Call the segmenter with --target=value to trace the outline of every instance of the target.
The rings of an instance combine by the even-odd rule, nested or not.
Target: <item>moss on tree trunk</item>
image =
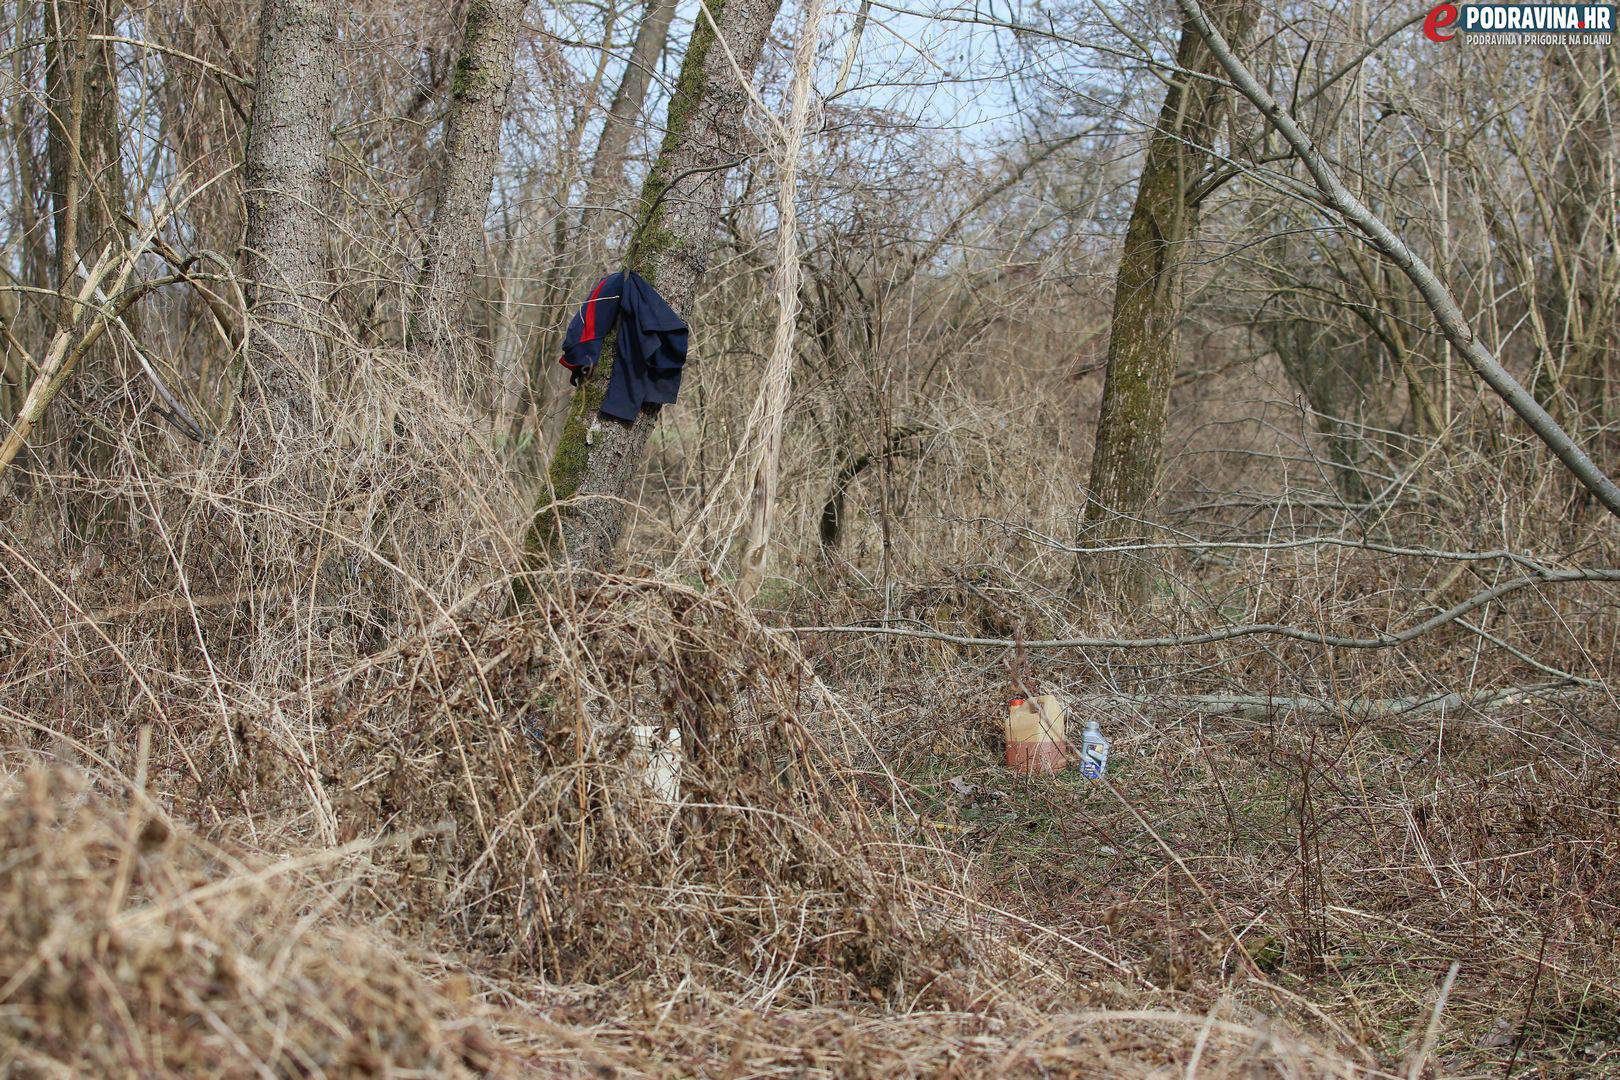
[[[692,302],[715,243],[722,206],[724,177],[745,153],[741,127],[748,96],[731,64],[752,75],[781,0],[713,0],[707,5],[731,50],[716,49],[714,28],[700,11],[669,107],[664,139],[638,199],[637,223],[625,265],[654,283],[676,312],[693,321]],[[560,555],[575,566],[600,567],[610,559],[624,529],[630,489],[637,476],[658,411],[649,406],[631,424],[598,415],[615,359],[611,337],[593,374],[577,390],[549,472],[549,491],[543,492],[525,542],[531,563],[544,563]]]
[[[1197,234],[1198,209],[1194,195],[1207,166],[1224,96],[1219,83],[1196,75],[1217,73],[1216,63],[1196,30],[1184,25],[1170,84],[1144,164],[1117,275],[1103,395],[1085,515],[1085,541],[1098,546],[1125,544],[1147,535],[1141,518],[1154,507],[1160,475],[1170,390],[1176,364],[1186,250]],[[1148,582],[1141,560],[1125,555],[1082,556],[1088,578],[1113,598],[1133,601],[1143,598]],[[1255,17],[1253,0],[1222,0],[1207,7],[1229,41],[1241,41]]]

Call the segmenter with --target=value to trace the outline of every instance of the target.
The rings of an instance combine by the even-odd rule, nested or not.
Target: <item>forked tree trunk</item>
[[[626,264],[655,284],[672,307],[690,321],[697,284],[711,258],[721,213],[725,175],[746,155],[741,127],[748,94],[732,64],[751,79],[781,0],[707,0],[729,50],[716,47],[714,28],[700,11],[669,108],[664,143],[641,192],[636,227]],[[597,417],[614,360],[611,339],[592,377],[577,390],[550,471],[550,487],[529,529],[528,546],[532,556],[543,560],[560,554],[575,566],[600,567],[608,561],[623,531],[627,505],[657,413],[656,407],[645,408],[632,424],[602,417],[589,443],[586,434]]]
[[[1170,388],[1175,370],[1187,248],[1197,235],[1198,209],[1193,194],[1207,165],[1224,100],[1219,83],[1197,76],[1215,74],[1219,69],[1202,39],[1191,27],[1184,24],[1167,94],[1148,150],[1118,269],[1103,396],[1085,515],[1087,543],[1103,546],[1143,536],[1142,515],[1152,509],[1160,476]],[[1139,598],[1147,582],[1139,562],[1127,556],[1087,557],[1087,576],[1111,596],[1123,599]],[[1209,8],[1230,40],[1241,41],[1256,17],[1254,0],[1216,0]]]
[[[463,43],[452,83],[438,189],[418,281],[417,305],[410,324],[411,351],[421,365],[433,368],[463,395],[469,388],[464,322],[469,284],[484,246],[484,230],[508,93],[513,78],[515,49],[526,0],[473,0],[467,10]]]
[[[312,431],[319,369],[322,313],[327,298],[325,225],[322,210],[334,93],[335,0],[263,0],[257,49],[255,94],[244,164],[245,234],[243,261],[251,319],[246,345],[240,431],[250,459],[298,449]]]

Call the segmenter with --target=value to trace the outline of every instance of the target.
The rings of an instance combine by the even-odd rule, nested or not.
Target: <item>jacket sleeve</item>
[[[620,301],[620,275],[615,274],[601,279],[595,286],[589,297],[570,321],[563,343],[559,363],[571,370],[576,370],[594,367],[599,360],[603,342],[617,320]]]

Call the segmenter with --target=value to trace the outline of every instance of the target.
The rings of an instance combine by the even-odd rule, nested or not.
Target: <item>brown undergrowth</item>
[[[413,832],[421,837],[383,867],[410,903],[505,969],[569,983],[633,978],[671,986],[699,971],[711,987],[766,990],[779,1001],[911,1001],[976,995],[976,963],[966,936],[915,895],[894,841],[861,812],[852,781],[805,720],[822,710],[786,650],[722,595],[642,580],[606,578],[539,595],[537,611],[486,625],[461,625],[350,682],[317,708],[327,797],[340,835]],[[648,784],[646,752],[632,735],[638,725],[680,733],[680,804],[670,805]]]
[[[1234,1000],[1197,1012],[1077,940],[1006,910],[975,869],[944,848],[855,701],[820,684],[788,638],[769,632],[713,582],[683,584],[629,576],[547,581],[532,612],[479,619],[451,616],[357,661],[311,692],[254,708],[244,694],[222,732],[217,717],[172,706],[152,728],[150,782],[128,742],[93,729],[21,725],[8,757],[24,769],[45,756],[76,761],[74,772],[26,772],[0,815],[14,867],[3,888],[10,975],[0,1004],[10,1061],[26,1072],[102,1072],[132,1060],[161,1075],[451,1075],[457,1071],[649,1076],[1044,1074],[1084,1069],[1131,1077],[1196,1064],[1200,1074],[1352,1075],[1365,1069],[1261,1009]],[[653,792],[633,726],[678,729],[686,750],[674,806]]]
[[[1194,1011],[1233,999],[1338,1039],[1373,1068],[1435,1076],[1611,1076],[1620,1057],[1619,795],[1613,758],[1620,722],[1601,684],[1556,676],[1511,656],[1481,665],[1478,646],[1452,632],[1404,649],[1337,656],[1278,642],[1220,644],[1159,655],[1141,650],[1056,652],[1031,656],[1020,676],[1029,687],[1066,695],[1073,725],[1096,718],[1115,743],[1109,786],[1063,775],[1021,779],[1001,766],[996,704],[1013,688],[1006,656],[944,660],[945,647],[928,641],[877,645],[830,636],[811,645],[883,722],[874,737],[916,806],[1008,910],[1094,948]],[[1610,609],[1599,593],[1532,597],[1501,606],[1492,623],[1537,640],[1539,664],[1579,672],[1606,670]],[[1353,564],[1339,569],[1340,611],[1330,597],[1301,593],[1316,609],[1304,626],[1387,625],[1367,617],[1370,576]],[[1181,613],[1166,603],[1135,616],[1135,625],[1173,633]],[[1568,619],[1558,634],[1539,630],[1541,620]],[[1311,578],[1284,564],[1273,576]]]
[[[142,797],[122,804],[97,792],[73,771],[36,769],[6,784],[0,796],[0,973],[0,1072],[16,1076],[121,1075],[403,1075],[472,1076],[506,1072],[514,1058],[490,1037],[476,1010],[454,1000],[371,930],[326,917],[319,900],[334,900],[313,879],[343,860],[341,852],[270,862],[246,853],[239,857],[200,842]]]
[[[200,888],[260,905],[234,922],[203,906],[216,942],[254,958],[275,942],[311,942],[398,1001],[419,1001],[421,1057],[380,1018],[381,1058],[328,1056],[314,1069],[247,1040],[241,1059],[277,1075],[486,1068],[634,1076],[1179,1074],[1400,1075],[1501,1070],[1518,1045],[1522,1064],[1582,1061],[1601,1074],[1613,1010],[1610,736],[1595,687],[1614,627],[1602,586],[1520,591],[1482,612],[1491,633],[1533,648],[1543,671],[1450,628],[1397,650],[1345,655],[1303,643],[1253,639],[1182,649],[1060,649],[1017,660],[1016,651],[787,632],[763,626],[700,561],[617,575],[538,574],[515,611],[489,535],[434,549],[415,561],[380,539],[404,511],[381,497],[377,516],[326,517],[331,561],[280,585],[229,539],[230,500],[204,493],[204,513],[170,515],[184,589],[165,549],[135,543],[78,561],[35,545],[0,566],[0,683],[7,772],[68,763],[112,823],[128,820],[137,730],[152,730],[148,795],[195,861],[179,894],[135,874],[127,904],[149,906]],[[1254,618],[1368,634],[1461,599],[1497,575],[1341,549],[1166,554],[1156,601],[1128,614],[1098,610],[1073,585],[1071,553],[998,522],[959,520],[938,575],[911,565],[881,589],[830,563],[760,607],[772,622],[895,624],[989,637],[1176,634]],[[1116,739],[1115,794],[1065,778],[1019,782],[997,765],[1001,704],[1019,681],[1067,692]],[[1406,717],[1345,703],[1517,685],[1548,687],[1514,701]],[[672,805],[648,785],[638,726],[683,739],[680,793]],[[1219,694],[1284,695],[1315,705],[1223,714],[1191,700]],[[15,1054],[72,1054],[61,1019],[50,1030],[18,1028]],[[127,999],[138,1017],[145,985],[97,983],[70,1000]],[[83,1021],[95,1039],[130,1040],[110,1003]],[[1462,963],[1427,1051],[1422,1040],[1452,959]],[[337,975],[284,988],[346,1002]],[[335,1045],[374,1022],[341,1014],[324,1029]],[[267,629],[281,663],[261,665],[249,643]],[[64,923],[96,935],[97,900]],[[422,505],[476,520],[447,494]],[[230,999],[211,1007],[229,1032],[239,1025]],[[117,847],[84,873],[117,874]],[[370,491],[362,469],[342,492]]]

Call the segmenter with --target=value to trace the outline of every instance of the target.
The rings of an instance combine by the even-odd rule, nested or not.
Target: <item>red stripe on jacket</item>
[[[603,278],[595,288],[585,306],[585,313],[583,331],[581,338],[581,343],[592,341],[596,339],[596,311],[595,306],[608,278]]]
[[[608,279],[604,277],[597,285],[584,307],[584,319],[580,343],[582,344],[596,339],[596,311],[595,306]],[[569,363],[565,355],[559,358],[559,363],[571,370],[577,370],[578,366]]]

